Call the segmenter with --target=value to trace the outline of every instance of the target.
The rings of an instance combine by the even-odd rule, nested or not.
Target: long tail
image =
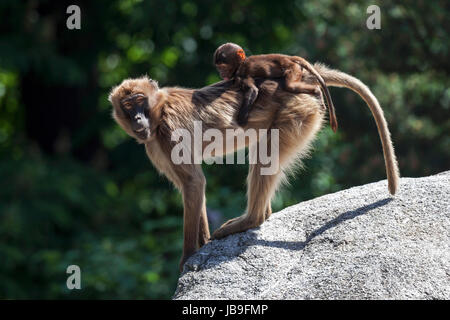
[[[321,87],[327,101],[327,105],[328,105],[330,125],[333,131],[336,132],[338,127],[338,125],[336,117],[335,110],[329,91],[324,80],[320,74],[309,62],[304,59],[300,57],[295,56],[295,61],[300,65],[306,69],[313,75],[316,77]]]
[[[317,71],[321,74],[327,85],[349,88],[360,95],[369,107],[375,120],[378,130],[382,145],[388,182],[389,192],[393,195],[395,194],[398,188],[400,174],[390,134],[387,123],[385,119],[383,111],[380,106],[378,101],[368,87],[358,79],[343,72],[330,69],[321,64],[316,63],[314,66]]]

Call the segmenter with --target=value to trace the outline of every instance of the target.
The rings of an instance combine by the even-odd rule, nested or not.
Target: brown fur
[[[180,269],[188,257],[209,240],[210,236],[206,213],[205,194],[205,179],[200,165],[172,164],[170,157],[172,147],[171,134],[175,129],[184,128],[193,133],[193,120],[203,121],[203,130],[214,128],[224,131],[229,128],[236,129],[238,125],[233,121],[242,101],[242,92],[228,82],[222,82],[197,90],[178,88],[165,88],[159,89],[156,83],[145,78],[126,80],[112,90],[109,98],[113,106],[113,117],[126,132],[145,145],[147,155],[159,172],[165,175],[182,192],[184,207],[184,240],[183,253],[180,263]],[[220,238],[261,225],[271,214],[270,202],[276,190],[296,161],[307,153],[315,136],[322,126],[324,115],[320,100],[310,95],[298,95],[285,91],[279,87],[279,80],[265,80],[259,85],[260,91],[249,119],[248,128],[279,128],[279,140],[280,169],[276,175],[260,175],[261,164],[251,164],[247,180],[248,188],[248,200],[246,213],[225,223],[213,233],[213,238]],[[393,195],[397,188],[399,174],[386,122],[377,101],[368,88],[357,79],[339,71],[331,70],[321,65],[315,65],[328,85],[345,86],[355,91],[364,98],[374,115],[383,145],[390,191]],[[120,100],[134,93],[143,93],[149,98],[151,136],[143,141],[134,134],[120,107]],[[313,85],[318,80],[308,74],[304,80]],[[235,145],[233,149],[226,152],[232,152],[246,145]],[[248,145],[252,151],[255,145]]]
[[[239,125],[246,125],[251,108],[258,94],[258,89],[255,83],[255,78],[284,78],[285,89],[291,93],[320,94],[319,88],[315,85],[302,81],[303,74],[302,67],[315,76],[322,89],[328,104],[330,123],[333,131],[336,132],[338,126],[333,103],[327,87],[321,76],[308,61],[300,57],[280,54],[274,54],[254,55],[246,58],[244,51],[239,45],[232,43],[227,43],[220,46],[214,53],[214,62],[222,78],[227,79],[234,77],[236,82],[244,92],[244,101],[237,118]]]

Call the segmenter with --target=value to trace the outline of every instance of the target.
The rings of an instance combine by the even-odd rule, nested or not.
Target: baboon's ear
[[[243,61],[247,58],[246,57],[245,53],[243,49],[239,49],[236,53],[238,57],[239,61]]]

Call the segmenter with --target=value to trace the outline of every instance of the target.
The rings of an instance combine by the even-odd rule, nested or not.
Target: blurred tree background
[[[75,1],[1,0],[0,5],[0,298],[133,298],[170,298],[175,289],[182,246],[182,198],[165,179],[159,176],[146,157],[143,146],[126,136],[111,118],[111,107],[107,100],[109,90],[126,78],[147,74],[164,86],[202,87],[220,80],[212,64],[212,54],[219,44],[229,41],[240,43],[249,54],[276,52],[300,55],[312,61],[319,61],[358,77],[370,87],[381,103],[389,123],[403,176],[424,176],[448,170],[450,162],[449,2],[444,0],[404,2],[388,1],[285,1],[281,0],[203,1],[153,1],[123,0]],[[307,199],[353,186],[385,179],[382,151],[374,121],[365,103],[354,93],[346,89],[331,88],[340,126],[337,135],[325,126],[315,144],[315,151],[289,186],[283,188],[273,201],[274,211]],[[246,165],[204,165],[207,177],[207,204],[213,229],[226,218],[241,214],[245,208],[245,187]],[[81,266],[82,290],[66,289],[66,267],[72,264]],[[367,6],[377,4],[381,9],[381,31],[366,28]],[[68,30],[66,9],[71,3],[81,7],[81,30]]]

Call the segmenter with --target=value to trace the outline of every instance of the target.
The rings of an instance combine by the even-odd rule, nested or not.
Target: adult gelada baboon
[[[193,135],[193,121],[201,121],[203,130],[214,127],[224,133],[226,129],[237,129],[236,116],[242,103],[243,93],[232,85],[232,81],[225,81],[197,90],[173,87],[160,89],[155,81],[144,78],[126,80],[112,90],[109,98],[113,106],[113,117],[127,133],[145,145],[147,155],[159,172],[165,175],[182,193],[184,205],[184,240],[183,253],[180,263],[180,269],[189,256],[210,239],[205,202],[205,179],[200,164],[174,164],[171,159],[171,151],[176,141],[172,141],[171,136],[175,129],[186,129]],[[302,156],[306,154],[315,136],[324,122],[324,111],[318,98],[305,94],[296,94],[284,91],[277,81],[265,79],[258,83],[259,93],[245,128],[263,129],[279,129],[279,170],[274,175],[262,175],[260,169],[265,166],[260,163],[250,164],[248,177],[247,208],[245,214],[226,222],[212,234],[212,238],[217,239],[261,225],[271,214],[270,202],[286,171]],[[376,98],[361,81],[345,73],[315,63],[315,68],[325,81],[327,86],[347,87],[359,94],[368,105],[375,119],[382,144],[388,181],[388,188],[391,194],[395,194],[398,185],[399,171],[386,121]],[[248,139],[244,139],[245,143],[239,146],[237,141],[225,153],[233,152],[248,145]],[[306,72],[304,79],[307,83],[317,84],[316,78]],[[257,143],[248,146],[250,152],[257,147]],[[270,131],[267,137],[269,147],[271,138]]]

